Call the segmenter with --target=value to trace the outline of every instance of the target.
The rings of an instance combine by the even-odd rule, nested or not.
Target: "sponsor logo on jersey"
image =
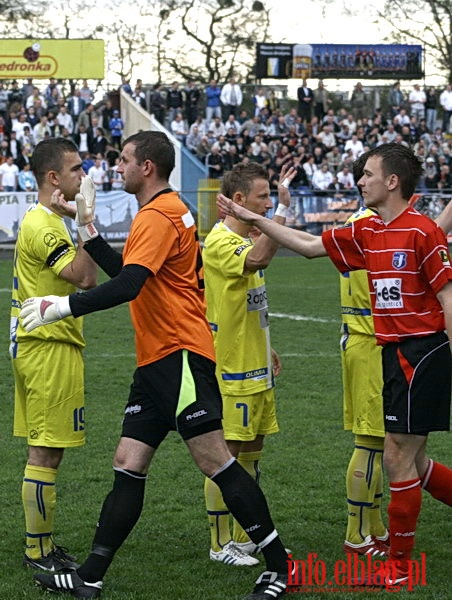
[[[393,267],[396,269],[402,269],[406,267],[407,263],[407,253],[398,251],[393,253],[392,262]]]
[[[198,418],[198,417],[207,415],[207,411],[204,409],[202,409],[186,416],[186,419],[187,421]]]
[[[247,293],[247,311],[255,311],[262,310],[268,308],[267,295],[265,285],[262,285],[255,288],[249,289]]]
[[[125,412],[125,414],[131,414],[131,415],[140,413],[142,410],[142,406],[137,404],[135,405],[134,405],[126,407]]]
[[[385,278],[383,279],[376,279],[372,280],[375,297],[375,308],[380,309],[403,308],[403,301],[401,287],[403,282],[398,278]]]
[[[450,263],[449,256],[446,250],[442,249],[441,248],[438,252],[439,255],[442,262],[445,266],[450,266]]]
[[[44,237],[44,243],[49,247],[53,247],[57,242],[57,240],[55,236],[51,233],[46,233]]]
[[[237,247],[235,251],[233,252],[238,256],[240,256],[243,251],[251,245],[249,244],[244,244],[242,245]]]
[[[398,418],[394,415],[385,415],[385,420],[390,421],[398,422]]]

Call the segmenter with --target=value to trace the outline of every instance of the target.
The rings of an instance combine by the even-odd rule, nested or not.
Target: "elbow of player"
[[[87,290],[96,287],[97,283],[96,275],[95,274],[91,274],[89,275],[85,275],[78,283],[78,287],[83,290]]]

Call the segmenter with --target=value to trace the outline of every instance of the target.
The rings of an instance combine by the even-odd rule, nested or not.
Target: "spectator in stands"
[[[113,116],[109,123],[109,128],[111,139],[111,143],[114,148],[116,147],[121,150],[121,145],[122,135],[124,127],[124,123],[119,114],[119,110],[115,109],[113,112]]]
[[[92,179],[97,191],[103,191],[103,185],[107,177],[107,173],[102,164],[102,159],[96,157],[94,165],[90,167],[87,173]]]
[[[12,192],[16,191],[18,183],[18,176],[19,170],[12,156],[8,155],[5,162],[0,165],[0,191],[7,192]]]
[[[34,175],[31,170],[31,166],[29,162],[25,163],[22,170],[19,170],[18,177],[18,184],[19,190],[27,192],[32,191],[37,191],[37,183]]]
[[[205,89],[206,103],[206,126],[209,127],[211,120],[215,117],[222,118],[221,107],[221,99],[220,101],[221,89],[217,86],[217,81],[212,79],[209,84]]]
[[[8,152],[13,158],[15,162],[20,155],[22,151],[22,147],[21,143],[17,138],[17,134],[15,130],[11,130],[9,138],[7,148],[8,148]]]
[[[167,113],[166,118],[168,126],[167,128],[170,129],[171,128],[171,124],[174,120],[177,113],[182,113],[183,109],[183,97],[182,93],[179,89],[179,83],[175,80],[167,91],[166,98],[166,103]]]
[[[306,156],[307,160],[303,164],[303,168],[306,174],[306,179],[308,183],[308,185],[312,187],[312,180],[318,168],[314,161],[314,157],[311,153]]]
[[[425,112],[426,120],[426,126],[428,131],[431,132],[435,131],[437,118],[438,100],[437,93],[435,87],[429,86],[426,92]]]
[[[446,87],[442,92],[439,99],[443,112],[442,131],[445,133],[452,133],[452,84],[449,83]]]
[[[324,84],[323,80],[318,80],[318,87],[313,91],[314,99],[313,97],[314,110],[314,114],[318,119],[321,123],[324,117],[327,112],[329,105],[331,101],[328,97],[328,93]]]
[[[31,94],[32,96],[34,86],[32,78],[28,78],[24,84],[23,85],[21,90],[22,94],[22,104],[26,105],[25,104],[27,99]]]
[[[94,95],[93,91],[89,88],[88,82],[85,78],[82,83],[82,85],[79,91],[80,93],[80,99],[81,97],[84,101],[86,106],[87,105],[93,103],[94,99]]]
[[[431,189],[437,189],[440,178],[439,171],[437,166],[433,157],[428,157],[425,162],[424,177],[424,181],[426,188]]]
[[[330,151],[337,143],[336,138],[332,129],[331,125],[325,124],[322,128],[321,132],[317,136],[317,141],[323,146],[326,151]]]
[[[438,189],[446,190],[448,191],[452,191],[452,173],[451,168],[448,164],[444,164],[440,166],[440,170],[439,179],[437,185]]]
[[[33,136],[34,144],[37,145],[41,141],[46,138],[51,136],[51,130],[48,124],[48,119],[45,115],[40,118],[38,123],[34,126],[33,131]]]
[[[350,169],[348,166],[344,166],[342,170],[337,173],[337,181],[342,187],[342,189],[349,190],[353,189],[355,187],[355,183],[352,171]]]
[[[124,182],[121,174],[117,172],[118,167],[120,160],[119,156],[115,160],[115,164],[110,168],[109,173],[109,178],[112,191],[113,190],[120,190],[124,188]]]
[[[223,118],[226,119],[230,115],[236,116],[242,103],[243,99],[243,95],[240,86],[236,82],[235,78],[231,77],[228,82],[222,87],[220,97],[221,102],[223,106]]]
[[[224,123],[224,127],[227,134],[229,132],[228,131],[231,127],[235,129],[236,135],[240,134],[241,126],[236,117],[237,116],[230,114],[232,115],[229,115]]]
[[[17,80],[13,80],[11,84],[11,88],[8,92],[8,102],[10,107],[15,106],[19,107],[24,105],[23,91],[19,87]]]
[[[334,174],[336,174],[342,164],[341,152],[340,148],[337,144],[330,151],[326,153],[325,158],[327,162],[329,171]]]
[[[333,175],[328,169],[328,163],[323,163],[320,168],[315,171],[312,177],[312,185],[313,189],[322,190],[327,190],[329,185],[333,182]]]
[[[44,97],[40,92],[38,86],[33,86],[33,92],[26,100],[25,106],[27,109],[34,106],[35,108],[39,107],[43,110],[46,110],[47,106]]]
[[[271,116],[277,114],[275,113],[279,113],[280,107],[280,102],[274,90],[270,90],[267,97],[267,107]],[[277,190],[278,180],[277,178],[275,179],[276,183],[276,188]]]
[[[86,126],[83,124],[81,124],[77,132],[73,136],[74,141],[78,149],[81,154],[91,154],[93,149],[93,142],[91,134],[86,130]]]
[[[170,128],[171,132],[176,139],[183,144],[185,144],[185,141],[188,134],[188,126],[186,122],[183,117],[181,112],[175,114],[174,118],[170,124]]]
[[[131,95],[136,104],[142,108],[142,109],[146,110],[146,96],[141,84],[137,84],[134,89]]]
[[[260,116],[262,109],[264,109],[267,105],[267,99],[265,95],[265,92],[263,88],[258,88],[257,92],[254,94],[253,99],[254,112],[254,116]]]
[[[56,119],[58,123],[62,128],[66,128],[69,133],[72,134],[74,130],[74,123],[72,117],[68,112],[66,105],[60,106],[57,114]]]
[[[425,92],[421,89],[419,84],[414,84],[414,89],[410,93],[408,98],[409,106],[410,104],[411,117],[415,117],[417,123],[423,118],[425,117],[425,110],[426,96]]]
[[[92,141],[92,150],[93,154],[99,154],[105,155],[107,149],[108,141],[105,135],[105,133],[102,127],[96,127],[95,135]]]
[[[220,117],[216,117],[210,122],[209,127],[209,131],[213,132],[214,136],[217,140],[219,136],[223,136],[226,134],[226,130],[224,125]]]
[[[399,114],[404,105],[405,98],[403,93],[400,88],[400,82],[398,81],[393,84],[393,85],[388,95],[388,102],[390,109],[390,114],[391,120],[398,114]]]
[[[160,82],[157,82],[154,86],[150,95],[150,108],[149,106],[150,113],[154,115],[155,119],[163,125],[164,124],[165,106],[165,100],[162,94],[162,86]]]
[[[207,135],[203,135],[198,145],[197,145],[195,153],[197,157],[202,163],[206,164],[206,160],[208,155],[210,154],[211,144],[209,143]]]
[[[188,150],[194,154],[196,154],[197,148],[201,141],[202,136],[199,132],[198,126],[194,125],[189,131],[185,141],[185,144]]]
[[[213,145],[210,152],[207,156],[206,161],[208,169],[209,178],[218,179],[222,177],[224,170],[224,161],[219,149],[214,147]]]
[[[352,92],[351,97],[351,105],[353,114],[356,119],[359,120],[368,115],[367,96],[360,81],[355,86]]]
[[[73,95],[69,97],[67,103],[67,107],[68,111],[72,118],[75,126],[78,120],[79,116],[85,109],[87,104],[85,100],[81,96],[80,89],[76,88],[73,93]],[[76,131],[76,128],[73,129]]]
[[[193,80],[189,80],[184,90],[184,100],[185,116],[187,123],[189,127],[197,120],[198,116],[201,93],[198,87]]]
[[[297,99],[298,103],[297,108],[298,115],[302,122],[310,122],[312,115],[312,110],[314,102],[314,94],[313,90],[309,87],[306,79],[302,79],[302,84],[297,90]]]
[[[364,147],[362,142],[358,138],[356,134],[353,134],[350,140],[347,141],[344,146],[344,153],[351,149],[353,156],[354,160],[355,160],[364,153]]]

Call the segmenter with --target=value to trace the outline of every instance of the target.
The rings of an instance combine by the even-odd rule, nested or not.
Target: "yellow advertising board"
[[[38,39],[0,39],[0,79],[45,78],[53,77],[59,79],[104,79],[104,40],[86,40],[82,39],[72,40]]]

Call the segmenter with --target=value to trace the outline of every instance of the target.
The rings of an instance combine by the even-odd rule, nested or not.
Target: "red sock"
[[[442,464],[429,459],[429,465],[427,471],[421,479],[422,487],[432,495],[436,499],[444,503],[449,506],[452,506],[452,469],[449,468]]]
[[[419,478],[403,482],[390,482],[391,499],[388,506],[390,541],[390,560],[400,561],[400,571],[406,571],[408,567],[407,561],[411,559],[411,555],[415,541],[415,535],[417,519],[421,508],[422,495]]]

